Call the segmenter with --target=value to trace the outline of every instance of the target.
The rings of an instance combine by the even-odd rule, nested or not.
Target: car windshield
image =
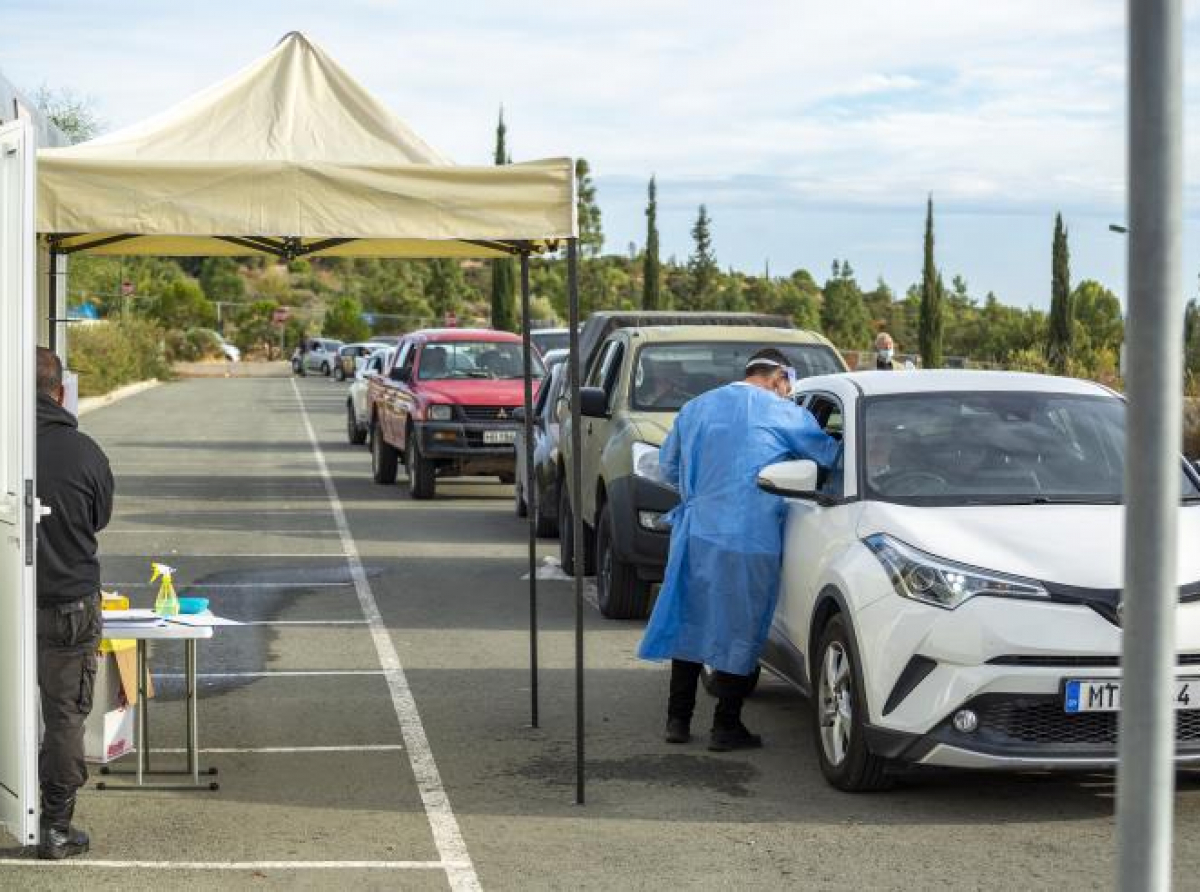
[[[569,331],[544,330],[540,331],[536,330],[530,333],[531,339],[540,352],[544,355],[552,350],[569,349]]]
[[[768,346],[781,350],[791,361],[798,378],[842,372],[844,368],[831,348],[821,344],[800,345],[793,343],[769,344],[750,342],[669,343],[645,345],[638,354],[632,389],[632,405],[639,410],[676,412],[689,400],[707,391],[731,382],[743,379],[746,363],[754,353]]]
[[[451,341],[425,344],[420,357],[418,376],[419,380],[434,380],[474,378],[481,379],[515,379],[523,377],[522,349],[520,343],[489,341]],[[541,378],[546,373],[540,359],[536,354],[532,358],[533,378]]]
[[[927,393],[874,397],[866,400],[862,449],[867,494],[870,498],[912,504],[1040,504],[1067,503],[1116,504],[1122,499],[1125,451],[1125,403],[1114,397],[1009,391],[995,392]],[[1182,496],[1195,499],[1198,491],[1180,465]]]

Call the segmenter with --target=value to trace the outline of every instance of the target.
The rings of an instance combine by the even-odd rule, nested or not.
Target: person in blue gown
[[[702,665],[713,669],[713,691],[718,699],[708,748],[718,751],[761,746],[761,737],[748,731],[741,720],[742,703],[768,632],[778,595],[786,501],[762,490],[755,484],[760,470],[773,463],[790,459],[810,459],[829,469],[839,461],[841,444],[823,432],[811,414],[790,401],[793,373],[785,354],[771,348],[757,351],[747,363],[744,380],[707,392],[684,405],[659,454],[662,479],[679,490],[682,501],[667,517],[672,526],[668,563],[664,581],[638,653],[642,659],[672,661],[666,740],[673,743],[687,743]]]

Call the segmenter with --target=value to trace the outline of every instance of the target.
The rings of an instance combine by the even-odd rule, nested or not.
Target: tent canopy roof
[[[187,255],[248,254],[425,257],[489,257],[524,250],[540,251],[576,234],[573,163],[563,158],[500,166],[457,166],[431,147],[346,73],[330,56],[297,31],[286,35],[272,52],[234,76],[145,121],[74,147],[43,150],[39,155],[38,228],[66,252]]]

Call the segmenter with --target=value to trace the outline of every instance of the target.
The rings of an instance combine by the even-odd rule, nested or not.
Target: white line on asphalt
[[[443,784],[411,690],[394,644],[384,623],[350,529],[333,479],[313,427],[299,388],[292,378],[291,385],[300,409],[300,414],[328,495],[331,508],[364,616],[368,620],[380,663],[385,670],[394,708],[409,755],[409,760],[423,803],[437,850],[443,861],[450,886],[455,890],[480,890],[481,886]]]
[[[350,752],[394,752],[403,750],[403,744],[384,744],[370,745],[363,745],[298,746],[286,747],[245,747],[201,748],[199,752],[207,754],[296,754]],[[186,753],[186,748],[159,748],[155,747],[153,753],[182,754]]]
[[[29,867],[141,869],[242,871],[247,870],[348,870],[352,869],[375,870],[444,870],[448,872],[466,869],[474,875],[470,862],[462,863],[439,861],[221,861],[169,861],[113,860],[71,858],[57,861],[28,858],[0,858],[0,866]]]
[[[288,626],[292,625],[301,626],[344,625],[366,625],[367,621],[363,619],[330,619],[328,620],[270,620],[240,621],[240,625],[225,627],[229,629],[252,626]]]
[[[225,552],[220,553],[204,552],[182,552],[173,550],[158,553],[164,557],[174,558],[205,559],[247,558],[258,559],[320,559],[345,558],[344,554],[340,552],[305,553],[283,552],[268,552],[264,553],[246,552],[235,553]],[[103,555],[109,559],[125,559],[144,558],[144,553],[132,553],[128,554],[118,553],[106,550]]]
[[[355,584],[349,581],[345,582],[313,582],[298,580],[294,581],[253,582],[241,583],[199,582],[180,584],[179,589],[221,588],[247,588],[252,589],[275,588],[351,587]],[[110,591],[114,589],[159,587],[159,583],[141,582],[107,582],[101,584],[102,589]]]
[[[273,670],[224,672],[206,673],[202,672],[197,674],[197,679],[263,678],[276,677],[311,677],[338,676],[381,676],[387,674],[384,670],[372,670],[350,669],[348,670]],[[153,677],[161,679],[181,679],[187,676],[183,673],[161,672],[153,672]]]
[[[132,528],[128,529],[120,528],[106,528],[101,535],[173,535],[184,534],[188,535],[203,534],[214,534],[243,533],[245,530],[224,530],[220,529],[202,530],[195,530],[185,525],[179,527],[169,528],[152,528],[146,529]],[[273,535],[292,534],[315,535],[335,533],[335,529],[330,528],[316,529],[270,528],[253,528],[254,535]]]

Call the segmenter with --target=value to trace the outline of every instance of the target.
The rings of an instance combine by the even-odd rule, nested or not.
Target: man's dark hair
[[[63,370],[61,361],[57,354],[43,347],[37,347],[37,393],[53,397],[62,385],[63,377]]]
[[[792,366],[791,361],[778,348],[764,348],[752,355],[745,368],[745,374],[746,378],[772,374]]]

